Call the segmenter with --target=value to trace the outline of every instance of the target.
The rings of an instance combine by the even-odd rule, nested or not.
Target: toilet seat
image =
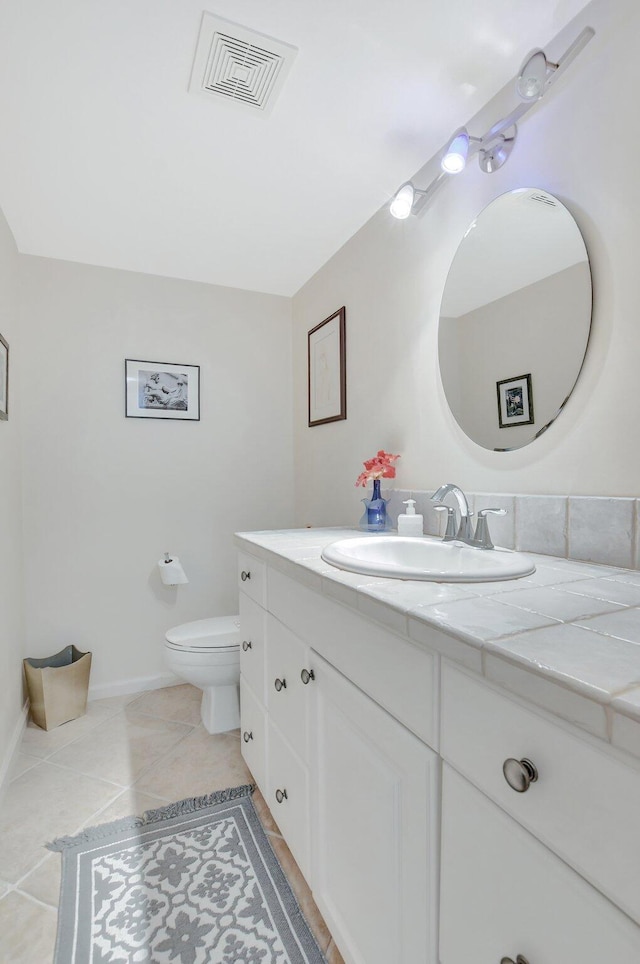
[[[205,652],[232,653],[239,650],[240,640],[239,617],[235,616],[208,618],[185,623],[171,629],[166,634],[166,648],[177,651],[184,652],[204,653]]]
[[[238,616],[210,618],[188,622],[168,630],[165,635],[164,662],[177,678],[202,690],[201,717],[205,729],[210,734],[226,732],[237,729],[240,723],[239,687],[240,673],[240,621]]]

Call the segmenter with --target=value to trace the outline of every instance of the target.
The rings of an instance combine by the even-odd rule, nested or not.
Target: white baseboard
[[[172,674],[167,673],[150,677],[141,677],[122,680],[109,683],[90,685],[88,693],[89,701],[153,690],[179,684],[185,682]]]
[[[27,723],[29,711],[29,704],[26,700],[16,722],[5,756],[0,765],[0,799],[1,799],[9,779],[14,758],[19,750],[24,732]]]

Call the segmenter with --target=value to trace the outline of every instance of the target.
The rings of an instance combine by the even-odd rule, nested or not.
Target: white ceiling
[[[0,11],[0,202],[21,252],[286,295],[294,292],[385,203],[394,190],[439,149],[449,133],[468,119],[515,74],[525,54],[534,46],[545,46],[587,3],[583,0],[331,0],[211,0],[206,10],[299,48],[291,71],[270,116],[187,91],[204,0],[1,0]]]

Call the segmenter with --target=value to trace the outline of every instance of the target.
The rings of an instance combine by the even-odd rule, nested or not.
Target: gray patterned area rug
[[[321,964],[325,961],[313,938],[255,812],[251,798],[252,787],[245,786],[181,802],[165,808],[90,829],[74,837],[60,838],[47,846],[62,853],[63,865],[55,964],[235,964]]]

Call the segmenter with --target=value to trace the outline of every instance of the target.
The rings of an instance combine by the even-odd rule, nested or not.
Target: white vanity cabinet
[[[259,641],[241,657],[242,743],[244,756],[312,890],[346,964],[640,964],[640,761],[488,682],[482,675],[445,658],[449,638],[437,629],[423,632],[420,644],[358,612],[356,594],[352,605],[342,604],[284,574],[279,567],[245,555],[239,571],[252,575],[240,583],[242,635]],[[507,758],[510,780],[528,785],[517,793],[502,771]]]

